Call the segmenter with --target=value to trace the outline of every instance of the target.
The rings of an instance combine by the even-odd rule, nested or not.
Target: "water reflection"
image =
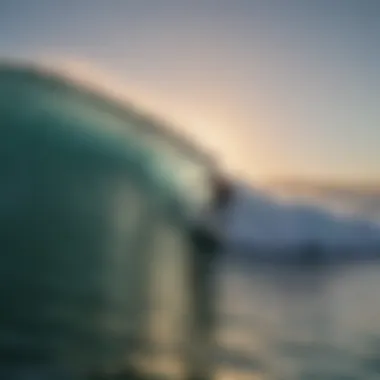
[[[215,380],[227,379],[288,380],[315,379],[332,380],[379,379],[380,374],[380,296],[377,290],[380,283],[380,267],[375,265],[348,266],[306,271],[293,268],[250,268],[225,262],[218,270],[219,297],[218,302],[218,324],[214,354],[215,370]],[[185,372],[183,346],[176,334],[175,324],[167,323],[168,313],[177,314],[169,320],[182,319],[178,308],[170,311],[157,308],[155,322],[160,321],[156,331],[156,343],[152,345],[149,359],[141,363],[147,372],[164,375],[165,378],[180,379]],[[157,315],[165,316],[164,320]]]
[[[270,379],[364,379],[380,378],[380,296],[377,290],[380,283],[380,267],[376,265],[362,265],[309,270],[293,268],[266,268],[249,268],[229,263],[221,266],[218,280],[220,284],[218,350],[217,359],[218,367],[217,378],[224,378],[223,373],[243,372],[242,378],[249,373],[251,378]]]

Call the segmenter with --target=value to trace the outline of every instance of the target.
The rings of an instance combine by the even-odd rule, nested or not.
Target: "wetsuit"
[[[216,326],[216,307],[215,303],[217,296],[215,286],[215,267],[217,264],[217,258],[221,253],[223,246],[222,242],[224,222],[224,214],[231,200],[231,192],[230,187],[226,184],[215,181],[214,199],[209,210],[203,216],[203,218],[193,225],[190,234],[190,238],[192,247],[190,271],[191,289],[193,300],[194,335],[193,335],[196,347],[196,363],[193,363],[199,368],[192,368],[191,380],[196,379],[208,379],[212,373],[211,357],[213,340]]]

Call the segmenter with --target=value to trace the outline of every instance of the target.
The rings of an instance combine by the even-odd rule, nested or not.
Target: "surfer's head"
[[[232,199],[233,195],[233,187],[230,181],[224,176],[217,172],[213,175],[212,179],[213,191],[213,207],[217,210],[224,209],[228,207]]]

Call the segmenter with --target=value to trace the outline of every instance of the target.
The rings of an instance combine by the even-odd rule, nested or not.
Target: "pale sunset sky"
[[[124,89],[127,95],[148,110],[173,122],[183,131],[201,142],[219,157],[227,168],[252,181],[274,177],[357,182],[380,180],[380,0],[359,0],[0,0],[0,55],[4,58],[23,58],[70,67],[79,74],[102,80]]]

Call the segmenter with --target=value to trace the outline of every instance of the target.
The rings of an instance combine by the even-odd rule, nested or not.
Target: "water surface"
[[[309,379],[380,379],[380,265],[371,263],[340,266],[328,268],[275,268],[256,266],[244,266],[231,260],[225,260],[218,271],[219,297],[219,324],[217,338],[218,347],[217,354],[218,378],[223,379]]]

